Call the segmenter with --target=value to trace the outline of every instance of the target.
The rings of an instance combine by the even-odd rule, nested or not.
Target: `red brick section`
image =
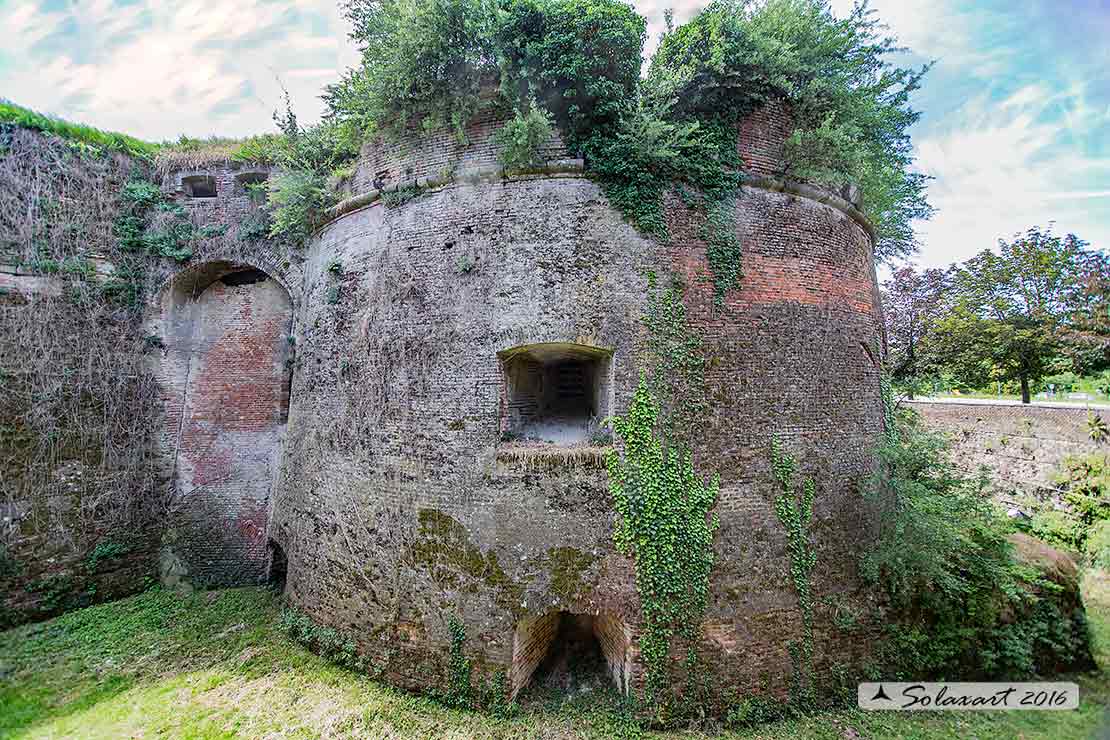
[[[265,537],[268,500],[280,447],[280,431],[287,403],[286,362],[292,308],[283,289],[271,280],[232,287],[216,281],[197,299],[198,317],[193,328],[193,353],[186,392],[186,407],[178,461],[178,478],[183,494],[181,509],[186,533],[182,547],[191,578],[201,583],[219,584],[261,581],[266,567]]]
[[[594,618],[593,623],[594,634],[600,645],[614,684],[620,691],[626,692],[634,682],[634,667],[638,652],[633,645],[633,634],[631,628],[616,616],[609,614],[601,614]]]
[[[529,682],[533,674],[545,657],[559,629],[561,612],[555,611],[541,617],[524,620],[517,625],[512,653],[512,661],[509,677],[510,696],[514,698]]]
[[[740,124],[737,142],[737,151],[741,158],[745,172],[752,175],[771,176],[780,174],[784,168],[784,145],[792,130],[792,121],[785,103],[781,101],[772,101],[743,119]]]

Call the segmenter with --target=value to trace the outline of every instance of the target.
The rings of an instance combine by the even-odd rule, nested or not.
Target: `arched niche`
[[[166,413],[166,450],[171,456],[174,493],[168,523],[167,544],[185,565],[188,579],[198,586],[235,585],[265,582],[270,559],[266,546],[270,497],[280,463],[291,388],[293,304],[287,289],[269,273],[252,265],[229,262],[212,262],[193,267],[170,282],[162,292],[160,303],[164,350],[160,370]]]

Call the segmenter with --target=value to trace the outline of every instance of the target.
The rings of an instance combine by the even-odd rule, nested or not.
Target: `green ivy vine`
[[[708,600],[710,572],[714,563],[713,541],[719,519],[711,512],[719,493],[719,476],[706,479],[695,472],[690,440],[707,408],[701,339],[688,325],[679,283],[660,291],[654,274],[648,274],[649,294],[643,320],[647,333],[641,376],[627,413],[613,420],[614,433],[621,442],[622,454],[612,451],[607,461],[611,495],[619,518],[614,537],[618,549],[634,560],[642,620],[640,649],[645,671],[645,700],[658,711],[667,705],[666,689],[673,640],[677,638],[688,643],[683,665],[690,680],[697,679],[698,658],[695,646]]]
[[[472,668],[470,660],[465,656],[464,649],[466,637],[465,626],[458,617],[451,615],[448,620],[448,628],[450,639],[450,646],[448,666],[448,691],[443,697],[444,704],[458,708],[469,708],[473,705],[472,684],[471,680]]]
[[[799,488],[796,478],[797,459],[785,452],[778,438],[771,438],[771,468],[780,491],[774,502],[775,513],[787,532],[787,549],[790,562],[790,575],[797,597],[802,619],[802,636],[800,641],[791,641],[788,646],[794,669],[791,688],[792,698],[798,706],[812,705],[815,695],[813,680],[813,621],[812,571],[816,563],[816,557],[809,540],[809,526],[812,519],[815,484],[811,477],[804,478]]]
[[[659,289],[656,274],[648,273],[648,299],[642,322],[647,331],[644,362],[648,370],[648,388],[660,406],[660,433],[676,444],[691,444],[691,436],[696,430],[698,421],[708,410],[704,379],[706,360],[703,353],[701,337],[689,328],[683,296],[683,286],[675,281],[665,289]]]
[[[717,516],[709,514],[719,492],[719,477],[715,475],[708,482],[696,474],[689,448],[670,446],[656,434],[660,409],[643,372],[627,414],[613,420],[614,430],[624,445],[623,457],[613,450],[607,461],[611,495],[620,518],[614,537],[618,550],[634,559],[643,623],[639,649],[647,671],[645,686],[648,703],[659,703],[666,685],[666,672],[673,636],[696,641],[709,594],[709,574],[714,562],[713,537],[718,525]],[[697,659],[692,651],[687,657],[687,668],[692,670]]]

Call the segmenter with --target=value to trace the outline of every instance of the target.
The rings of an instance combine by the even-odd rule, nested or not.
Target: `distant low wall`
[[[991,469],[1001,492],[1014,489],[1041,496],[1051,496],[1056,488],[1052,481],[1054,471],[1065,456],[1090,453],[1100,448],[1089,437],[1088,408],[1079,406],[953,401],[914,401],[903,403],[920,413],[927,427],[951,434],[954,461],[964,470],[974,472],[984,465]],[[1096,408],[1090,410],[1110,420],[1110,408]]]

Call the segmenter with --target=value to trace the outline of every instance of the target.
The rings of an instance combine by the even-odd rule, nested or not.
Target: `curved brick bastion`
[[[475,122],[464,146],[447,134],[364,148],[348,200],[333,209],[300,258],[274,265],[246,254],[206,264],[171,282],[161,298],[166,396],[181,431],[169,429],[179,485],[206,490],[196,521],[217,509],[223,533],[216,539],[191,519],[176,528],[169,571],[210,582],[284,580],[287,598],[314,620],[352,638],[392,682],[419,688],[435,684],[443,674],[452,616],[466,628],[465,652],[483,672],[505,669],[512,693],[526,687],[538,667],[568,644],[597,641],[614,682],[624,690],[642,678],[636,646],[639,606],[632,565],[612,544],[615,519],[603,464],[608,445],[598,421],[626,410],[639,375],[649,273],[681,277],[690,321],[705,342],[710,413],[694,444],[699,473],[721,475],[717,556],[701,644],[720,688],[785,693],[792,668],[786,644],[800,636],[801,622],[789,574],[785,531],[774,515],[768,444],[776,433],[818,484],[814,521],[817,667],[851,662],[866,654],[866,634],[845,635],[833,627],[833,607],[853,591],[862,526],[859,489],[872,467],[870,451],[883,423],[875,349],[882,342],[869,226],[846,199],[776,180],[788,126],[782,111],[771,106],[744,121],[737,136],[750,177],[736,202],[736,229],[744,250],[742,284],[715,307],[699,217],[674,198],[667,200],[668,243],[646,239],[625,221],[555,138],[546,149],[549,165],[528,176],[505,177],[496,164],[496,118]],[[172,187],[236,192],[231,173],[218,174],[214,185],[193,172],[174,175]]]

